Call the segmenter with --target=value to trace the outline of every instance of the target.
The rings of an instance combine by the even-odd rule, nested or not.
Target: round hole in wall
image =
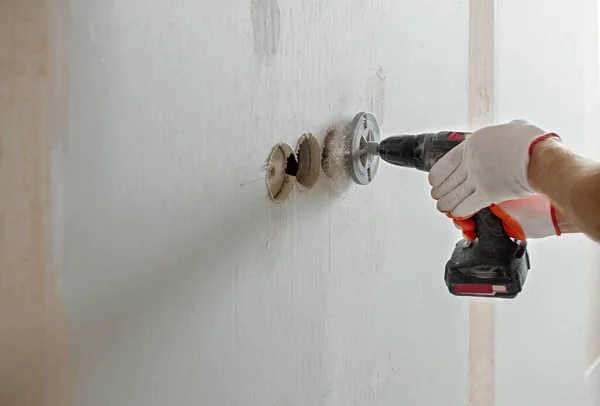
[[[347,148],[342,135],[340,131],[336,128],[332,128],[327,131],[323,145],[322,158],[322,167],[326,176],[330,178],[337,178],[343,170],[345,166]]]
[[[308,134],[304,134],[299,138],[296,151],[296,156],[298,165],[297,169],[296,178],[297,183],[307,189],[312,188],[318,180],[321,167],[321,152],[319,143],[315,137],[309,133]]]
[[[288,199],[293,188],[293,178],[297,169],[297,164],[293,149],[289,144],[281,143],[275,146],[272,151],[267,162],[267,187],[270,197],[273,201],[280,202]]]

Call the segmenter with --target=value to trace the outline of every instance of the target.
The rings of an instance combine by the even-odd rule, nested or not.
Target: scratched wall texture
[[[425,174],[382,166],[373,186],[351,189],[342,197],[330,196],[327,182],[320,182],[309,193],[294,193],[290,201],[277,205],[266,199],[263,166],[273,144],[282,141],[294,144],[303,132],[312,131],[321,141],[328,126],[352,118],[357,111],[371,109],[384,118],[384,133],[449,128],[465,129],[467,117],[468,2],[410,1],[258,0],[236,1],[70,1],[69,130],[64,143],[64,269],[60,275],[61,289],[69,310],[77,385],[77,404],[89,406],[121,405],[466,405],[468,365],[468,315],[466,302],[449,296],[443,281],[443,267],[458,235],[446,217],[436,213]]]

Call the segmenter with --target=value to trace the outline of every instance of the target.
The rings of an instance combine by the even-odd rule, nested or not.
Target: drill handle
[[[502,220],[493,213],[489,207],[486,207],[475,214],[473,217],[476,227],[475,231],[478,239],[487,241],[491,241],[499,239],[504,239],[509,238],[504,229]]]

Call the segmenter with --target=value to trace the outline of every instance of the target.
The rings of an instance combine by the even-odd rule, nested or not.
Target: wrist
[[[557,230],[557,235],[564,234],[573,233],[577,233],[581,230],[567,218],[560,209],[553,205],[553,209],[554,213],[553,222],[554,220]]]
[[[544,177],[547,177],[551,169],[550,166],[553,162],[552,153],[561,147],[561,142],[559,137],[555,134],[547,134],[534,140],[530,146],[529,151],[528,176],[528,183],[533,190],[539,193],[544,193],[543,189]]]

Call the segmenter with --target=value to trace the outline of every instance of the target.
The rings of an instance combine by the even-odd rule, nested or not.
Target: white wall
[[[458,235],[448,220],[435,212],[425,174],[382,166],[373,186],[352,189],[342,198],[330,194],[324,181],[307,194],[295,193],[290,201],[277,206],[266,199],[263,166],[271,147],[279,141],[294,143],[303,132],[312,131],[321,139],[327,126],[350,119],[358,110],[373,109],[383,120],[384,133],[466,127],[468,1],[309,1],[273,0],[201,2],[114,1],[71,0],[70,4],[69,133],[63,143],[64,181],[64,270],[60,276],[61,290],[69,309],[77,385],[76,401],[81,405],[418,405],[466,405],[468,348],[467,303],[446,293],[442,270]]]
[[[328,126],[349,121],[359,110],[372,110],[379,116],[384,134],[411,131],[467,128],[468,2],[410,1],[255,0],[207,2],[112,1],[69,0],[69,132],[54,153],[54,218],[58,220],[54,245],[61,270],[58,282],[69,312],[78,405],[467,405],[469,344],[467,302],[447,294],[442,269],[459,234],[445,217],[435,212],[425,174],[382,165],[373,185],[353,188],[340,198],[322,180],[309,193],[294,193],[291,200],[277,206],[266,198],[263,167],[272,146],[281,141],[293,144],[303,132],[314,132],[321,141]],[[589,257],[581,235],[530,243],[533,268],[524,291],[517,300],[496,302],[496,405],[579,405],[600,386],[585,380],[587,321],[593,318],[584,291]],[[591,29],[592,0],[570,2],[498,0],[496,4],[496,117],[500,122],[522,116],[559,133],[579,152],[590,146],[589,71],[583,72],[590,44],[582,39]]]

